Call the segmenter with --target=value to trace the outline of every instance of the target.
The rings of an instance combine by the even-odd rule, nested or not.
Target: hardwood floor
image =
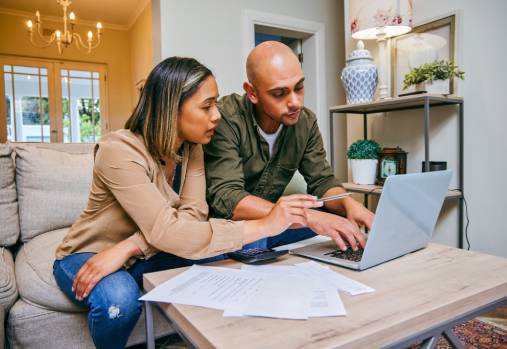
[[[505,306],[497,309],[478,318],[480,319],[480,320],[485,322],[499,327],[506,331],[507,331],[507,306]]]

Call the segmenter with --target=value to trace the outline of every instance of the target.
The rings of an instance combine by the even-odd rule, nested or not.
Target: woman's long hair
[[[206,67],[193,58],[175,57],[170,57],[158,64],[150,73],[142,89],[138,103],[133,113],[125,124],[125,128],[142,136],[150,154],[158,161],[168,157],[179,161],[180,157],[176,152],[174,146],[177,136],[178,113],[184,101],[195,93],[200,85],[208,76],[212,76],[212,72]]]

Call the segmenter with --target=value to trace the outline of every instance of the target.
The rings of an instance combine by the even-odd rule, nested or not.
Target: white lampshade
[[[412,30],[413,4],[414,0],[349,0],[349,16],[350,20],[352,37],[356,39],[366,40],[371,39],[377,39],[379,33],[385,33],[384,39],[404,34]]]

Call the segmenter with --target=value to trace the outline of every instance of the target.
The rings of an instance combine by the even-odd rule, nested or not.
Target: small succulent
[[[374,140],[358,140],[351,144],[347,151],[347,155],[349,159],[379,159],[379,153],[381,149],[380,145]]]
[[[453,62],[442,60],[436,60],[435,62],[429,63],[424,64],[418,67],[413,68],[410,72],[405,75],[403,83],[404,83],[403,89],[407,89],[409,87],[426,81],[441,80],[446,80],[455,77],[464,80],[464,72],[460,70],[458,66]]]

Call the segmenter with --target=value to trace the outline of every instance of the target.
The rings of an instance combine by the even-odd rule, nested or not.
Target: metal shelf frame
[[[419,95],[400,97],[381,100],[365,103],[337,106],[329,108],[330,132],[330,146],[331,164],[334,171],[334,159],[333,122],[335,114],[343,115],[354,114],[363,116],[363,136],[366,140],[368,136],[368,129],[367,118],[369,114],[398,111],[420,109],[424,109],[424,164],[426,171],[429,171],[430,153],[430,112],[432,108],[446,106],[458,106],[458,148],[459,155],[458,184],[458,188],[461,192],[461,196],[457,197],[458,203],[459,228],[458,235],[458,244],[459,248],[463,248],[463,243],[464,185],[464,102],[463,98],[454,96],[445,96],[433,94],[422,94]],[[365,203],[367,203],[369,193],[363,193],[365,196]]]

